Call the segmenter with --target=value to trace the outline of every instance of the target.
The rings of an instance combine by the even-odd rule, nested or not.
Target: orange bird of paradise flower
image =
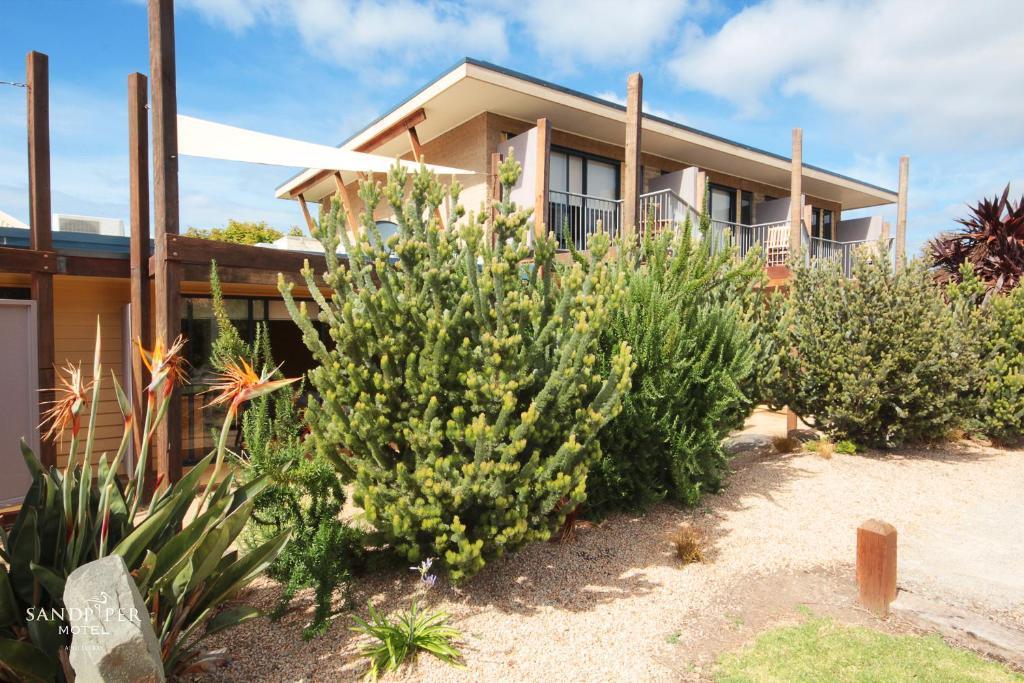
[[[45,411],[39,427],[50,426],[42,438],[53,440],[70,427],[73,437],[77,437],[81,426],[80,415],[87,402],[87,394],[91,386],[91,382],[87,383],[83,381],[80,363],[77,367],[68,361],[58,374],[62,386],[54,387],[55,400],[49,402],[50,408]]]
[[[140,339],[135,340],[142,360],[151,376],[151,381],[147,389],[152,395],[163,383],[165,395],[170,393],[175,385],[179,385],[187,383],[188,376],[185,370],[186,361],[180,353],[186,341],[183,336],[179,335],[171,346],[165,349],[163,339],[157,339],[152,351],[147,351],[142,345]]]
[[[229,414],[233,418],[237,415],[238,409],[243,403],[295,382],[301,378],[271,379],[280,367],[280,365],[272,370],[265,369],[259,376],[244,358],[237,363],[229,363],[208,390],[212,393],[217,393],[216,397],[207,405],[211,406],[229,404]]]

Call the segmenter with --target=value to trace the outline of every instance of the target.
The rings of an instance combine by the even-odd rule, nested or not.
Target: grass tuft
[[[772,439],[773,445],[776,451],[782,454],[795,452],[801,450],[804,444],[798,439],[786,436],[787,437],[776,437]]]
[[[969,651],[951,648],[938,636],[889,635],[866,628],[837,625],[830,619],[810,616],[800,625],[775,629],[763,633],[751,648],[720,658],[715,679],[719,683],[761,682],[812,683],[831,681],[842,683],[920,681],[993,683],[1020,682],[1024,679],[1003,665],[988,661]]]
[[[673,539],[677,557],[685,564],[697,562],[703,562],[704,558],[702,548],[703,539],[699,531],[688,525],[680,528],[676,533]]]

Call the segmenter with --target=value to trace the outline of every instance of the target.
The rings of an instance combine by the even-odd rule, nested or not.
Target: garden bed
[[[736,457],[727,488],[688,511],[663,504],[642,515],[616,514],[598,526],[582,528],[567,542],[535,544],[491,564],[456,590],[442,580],[425,595],[414,573],[401,568],[379,572],[360,580],[355,592],[356,610],[363,615],[367,599],[385,610],[404,608],[417,593],[429,605],[449,612],[462,635],[466,669],[454,669],[425,656],[396,678],[412,680],[698,680],[708,677],[718,656],[751,641],[764,627],[801,620],[801,605],[841,623],[865,624],[891,631],[906,630],[902,624],[878,622],[856,606],[852,565],[855,528],[866,518],[877,517],[893,523],[900,533],[900,587],[981,613],[1007,625],[1024,629],[1024,543],[1016,529],[1024,515],[1022,453],[963,443],[938,449],[824,458],[811,453]],[[299,636],[312,611],[312,597],[306,592],[279,623],[260,619],[211,639],[211,646],[227,646],[233,662],[207,680],[356,680],[366,669],[358,650],[363,641],[349,630],[351,617],[345,612],[324,636],[305,643]],[[675,557],[670,535],[685,523],[700,529],[706,540],[704,563],[682,566]],[[280,588],[263,578],[238,599],[271,610]]]

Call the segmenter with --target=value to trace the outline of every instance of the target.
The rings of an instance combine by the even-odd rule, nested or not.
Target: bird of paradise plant
[[[254,498],[268,483],[261,478],[236,487],[232,473],[218,479],[226,448],[225,438],[177,483],[159,482],[151,493],[144,486],[150,440],[165,416],[174,388],[187,380],[181,350],[185,342],[181,337],[170,345],[138,350],[153,379],[145,389],[146,405],[139,456],[126,485],[116,477],[131,440],[136,414],[115,376],[111,375],[125,430],[112,461],[104,452],[94,464],[96,414],[101,385],[100,332],[98,325],[91,381],[84,381],[80,366],[65,366],[55,398],[44,415],[45,438],[58,439],[68,430],[71,438],[66,466],[44,468],[24,440],[20,448],[33,479],[10,533],[0,538],[0,680],[62,681],[74,678],[66,655],[71,637],[62,618],[30,618],[62,607],[65,578],[77,567],[111,553],[122,556],[144,598],[160,642],[165,669],[169,675],[205,668],[217,657],[198,648],[204,637],[258,615],[257,609],[245,606],[222,611],[221,606],[273,562],[289,538],[288,530],[245,553],[231,549],[252,513]],[[290,383],[255,373],[245,362],[220,380],[218,403],[231,403],[222,433],[226,434],[242,402]],[[196,507],[201,481],[214,461],[218,464]],[[83,426],[85,430],[84,450],[79,454]],[[88,409],[89,421],[83,425],[82,416]]]

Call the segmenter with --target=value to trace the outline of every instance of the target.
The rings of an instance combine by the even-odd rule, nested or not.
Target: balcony
[[[549,190],[548,223],[553,226],[559,249],[585,251],[591,236],[600,231],[606,232],[613,240],[622,236],[622,200],[554,190]],[[750,225],[712,219],[709,233],[714,253],[735,244],[741,259],[758,246],[768,267],[785,266],[789,258],[790,220],[784,220]],[[689,217],[695,229],[693,234],[699,236],[699,212],[678,194],[668,188],[641,195],[639,199],[642,219],[641,234],[655,235],[678,230]],[[847,277],[851,276],[859,247],[877,242],[869,239],[839,241],[810,236],[806,224],[802,223],[801,244],[810,262],[815,264],[838,263]],[[894,240],[890,238],[886,249],[892,257]]]

